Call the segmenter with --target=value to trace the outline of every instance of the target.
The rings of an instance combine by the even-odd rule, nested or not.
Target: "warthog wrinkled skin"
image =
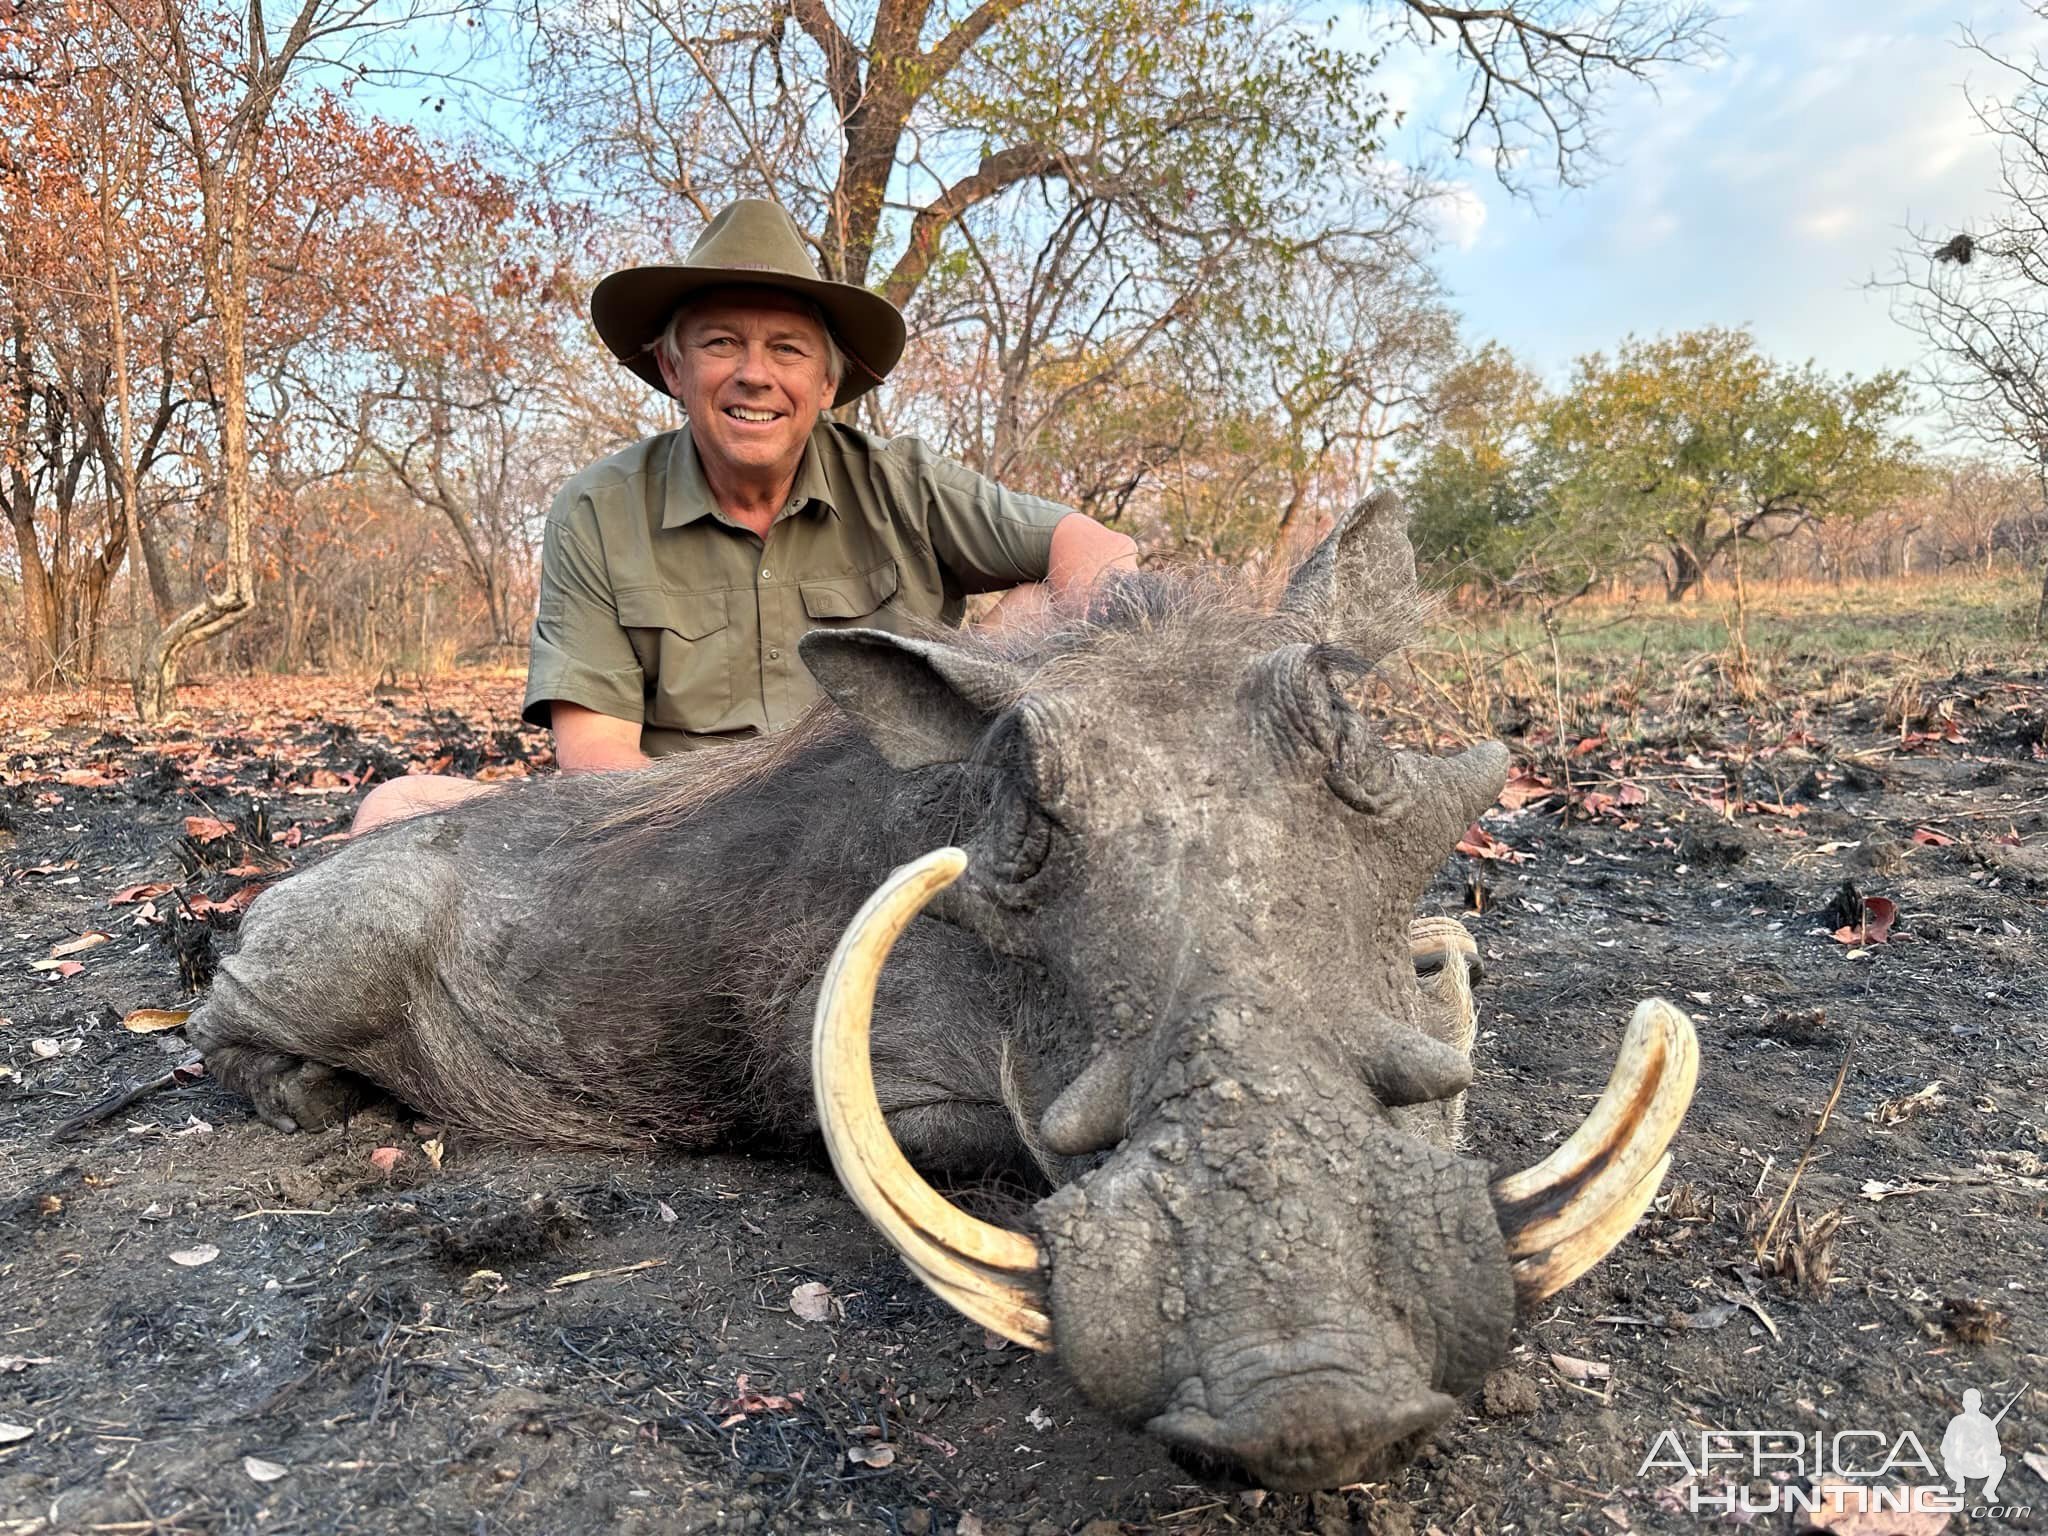
[[[540,781],[369,835],[263,895],[190,1030],[217,1074],[283,1128],[330,1119],[364,1078],[431,1115],[526,1139],[608,1146],[799,1136],[814,1127],[808,1052],[818,977],[841,929],[892,867],[948,842],[968,850],[967,872],[897,944],[875,1006],[873,1071],[890,1127],[913,1160],[960,1170],[1031,1152],[1069,1180],[1038,1207],[1057,1354],[1089,1398],[1211,1470],[1290,1490],[1336,1486],[1392,1467],[1504,1353],[1516,1302],[1484,1167],[1454,1151],[1449,1131],[1469,1060],[1421,1030],[1405,925],[1427,880],[1503,780],[1506,753],[1490,744],[1449,760],[1388,752],[1352,701],[1358,677],[1405,633],[1416,602],[1399,503],[1384,497],[1361,508],[1295,575],[1277,613],[1204,579],[1137,576],[1101,596],[1091,616],[1025,641],[814,632],[802,653],[835,705],[783,739],[629,774]]]

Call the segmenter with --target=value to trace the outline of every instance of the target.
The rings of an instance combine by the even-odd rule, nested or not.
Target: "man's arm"
[[[640,747],[642,723],[606,715],[577,704],[557,700],[552,703],[551,718],[557,763],[564,774],[639,768],[651,761]]]
[[[1110,570],[1136,571],[1137,567],[1137,547],[1131,537],[1108,528],[1082,512],[1071,512],[1054,525],[1046,581],[1056,599],[1063,601],[1081,598]]]

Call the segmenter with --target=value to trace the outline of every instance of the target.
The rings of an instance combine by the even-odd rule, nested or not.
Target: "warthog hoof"
[[[249,1098],[262,1120],[281,1132],[316,1131],[343,1123],[355,1112],[381,1096],[375,1088],[353,1073],[299,1056],[246,1045],[224,1045],[205,1051],[207,1069],[224,1088]]]

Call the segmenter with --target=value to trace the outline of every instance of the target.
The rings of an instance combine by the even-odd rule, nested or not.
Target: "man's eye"
[[[716,337],[705,340],[700,344],[704,350],[719,352],[730,352],[736,345],[735,339],[728,337]]]

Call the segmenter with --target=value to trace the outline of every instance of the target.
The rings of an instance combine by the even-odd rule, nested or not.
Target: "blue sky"
[[[1918,344],[1861,285],[1890,266],[1909,226],[1968,229],[1972,211],[1990,207],[1996,156],[1971,116],[1961,88],[1994,89],[1996,68],[1958,45],[1963,23],[2009,50],[2048,47],[2048,29],[2020,2],[1877,0],[1769,0],[1757,5],[1724,4],[1719,63],[1665,75],[1657,92],[1631,85],[1613,93],[1602,139],[1607,163],[1591,187],[1515,200],[1477,166],[1462,166],[1440,223],[1446,238],[1438,263],[1474,342],[1495,338],[1557,381],[1579,353],[1611,347],[1619,337],[1717,324],[1749,326],[1771,354],[1861,373],[1915,362]],[[1412,51],[1393,60],[1387,82],[1415,129],[1450,120],[1459,100],[1446,51],[1418,58]]]

